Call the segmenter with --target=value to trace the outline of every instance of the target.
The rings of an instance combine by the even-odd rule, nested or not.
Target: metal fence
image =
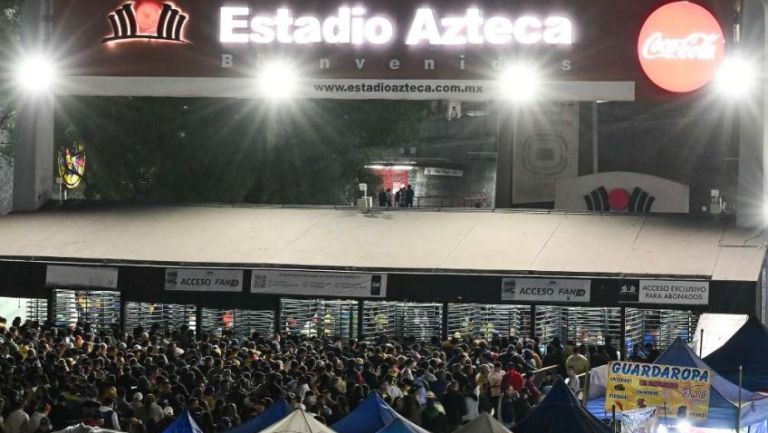
[[[454,336],[481,336],[486,339],[494,336],[507,337],[529,337],[531,333],[531,306],[525,306],[501,304],[495,305],[453,303],[448,305],[448,334]]]
[[[356,300],[285,299],[280,302],[280,317],[276,322],[274,311],[202,308],[200,316],[195,305],[127,302],[124,321],[127,330],[141,325],[148,329],[155,324],[166,333],[185,325],[220,335],[224,333],[242,338],[251,336],[255,332],[264,335],[272,334],[277,322],[281,332],[312,337],[357,338],[360,330],[365,338],[390,337],[408,337],[424,340],[443,336],[443,304],[378,301],[363,301],[361,308]],[[623,322],[621,308],[605,308],[537,306],[533,315],[531,306],[451,303],[447,307],[447,330],[449,335],[491,337],[521,337],[536,334],[544,344],[556,337],[563,342],[570,340],[580,344],[604,345],[608,336],[616,347],[623,343],[629,354],[635,345],[648,343],[658,348],[665,348],[679,337],[687,341],[692,339],[698,318],[697,313],[671,310],[626,308]],[[56,289],[53,319],[57,326],[70,326],[80,321],[90,322],[94,330],[106,330],[121,323],[120,293],[115,291],[89,291]],[[26,305],[27,319],[46,321],[48,314],[48,300],[31,298]],[[620,342],[623,330],[625,341]]]
[[[55,290],[55,297],[54,322],[57,326],[71,326],[80,321],[89,322],[93,330],[107,330],[116,325],[120,325],[120,293],[113,291],[90,291],[68,290]]]

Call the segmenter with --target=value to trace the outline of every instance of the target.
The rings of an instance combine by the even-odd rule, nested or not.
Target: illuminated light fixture
[[[752,63],[743,58],[734,56],[724,60],[716,74],[714,84],[717,92],[728,98],[735,99],[746,97],[755,89],[757,80],[756,69]]]
[[[518,63],[509,66],[502,72],[498,78],[499,89],[503,98],[507,100],[516,101],[529,101],[533,99],[538,95],[540,88],[540,74],[538,70],[534,65],[527,63]]]
[[[689,433],[691,426],[688,420],[686,419],[680,419],[682,420],[678,421],[676,426],[679,433]]]
[[[364,7],[340,7],[335,14],[324,16],[304,14],[284,7],[276,9],[275,13],[265,15],[243,6],[225,6],[220,9],[219,41],[223,43],[244,44],[248,43],[263,44],[313,44],[317,43],[336,44],[370,44],[379,45],[391,43],[395,38],[395,22],[383,15],[368,14]],[[471,45],[482,44],[503,45],[515,43],[523,44],[572,45],[574,41],[573,23],[569,18],[562,16],[539,17],[531,15],[519,16],[515,18],[488,14],[477,8],[470,7],[462,14],[443,15],[430,8],[420,8],[416,10],[405,37],[405,45]]]
[[[56,68],[53,62],[48,58],[41,54],[35,54],[24,58],[18,63],[15,69],[14,80],[18,88],[27,93],[44,93],[50,91],[56,79]]]
[[[257,81],[259,96],[270,99],[288,99],[294,96],[298,87],[299,76],[293,64],[285,61],[271,61],[263,64],[258,74]]]

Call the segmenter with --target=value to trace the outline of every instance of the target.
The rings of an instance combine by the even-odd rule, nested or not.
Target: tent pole
[[[612,419],[611,425],[612,427],[613,433],[616,433],[616,404],[612,405],[612,415],[611,419]]]
[[[702,328],[700,332],[699,354],[699,358],[703,358],[703,354],[704,334],[704,329]]]
[[[741,421],[742,399],[742,395],[743,373],[743,367],[741,364],[739,367],[738,400],[737,412],[736,429],[736,433],[740,433],[741,425]]]

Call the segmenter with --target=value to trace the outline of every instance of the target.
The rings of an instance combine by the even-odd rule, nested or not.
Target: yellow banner
[[[640,408],[651,407],[657,408],[657,417],[686,418],[690,420],[707,420],[711,385],[711,371],[707,369],[619,361],[609,363],[606,391],[606,409],[609,413],[615,404],[617,413]]]

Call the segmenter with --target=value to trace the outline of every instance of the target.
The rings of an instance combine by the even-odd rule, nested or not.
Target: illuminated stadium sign
[[[337,13],[324,17],[306,14],[296,15],[293,10],[279,7],[273,15],[253,14],[249,7],[221,7],[220,38],[221,43],[294,44],[309,44],[316,43],[360,45],[364,43],[378,45],[390,43],[395,37],[397,23],[383,15],[368,15],[365,7],[338,7]],[[562,16],[548,16],[543,18],[533,15],[524,15],[515,19],[500,15],[486,15],[480,8],[467,8],[462,15],[439,15],[431,8],[418,8],[407,28],[405,45],[451,45],[455,46],[488,44],[499,45],[514,43],[529,45],[534,44],[569,45],[573,43],[573,25],[570,19]]]

